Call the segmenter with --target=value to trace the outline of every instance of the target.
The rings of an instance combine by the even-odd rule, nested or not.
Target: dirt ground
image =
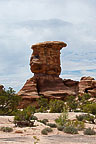
[[[46,136],[45,136],[41,134],[41,130],[46,127],[44,124],[37,122],[35,122],[36,127],[31,127],[19,128],[14,126],[13,121],[14,117],[10,116],[0,116],[0,127],[5,126],[11,127],[13,128],[13,132],[9,133],[4,132],[0,131],[0,144],[35,144],[37,141],[36,139],[38,139],[38,144],[96,144],[96,135],[94,136],[85,136],[82,131],[75,135],[67,134],[66,134],[63,132],[59,131],[55,128],[53,128],[53,132],[50,133]],[[46,118],[50,121],[48,122],[54,122],[54,120],[61,114],[55,113],[36,113],[35,115],[41,120],[45,118]],[[79,113],[70,112],[69,114],[69,118],[72,119],[74,119],[76,116],[77,115],[81,114]],[[96,125],[90,124],[86,124],[86,127],[91,127],[95,129],[96,131]]]

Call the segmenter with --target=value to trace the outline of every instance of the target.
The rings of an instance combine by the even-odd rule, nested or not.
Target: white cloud
[[[60,40],[64,41],[68,44],[67,48],[63,48],[61,55],[62,71],[61,76],[66,78],[71,77],[69,78],[79,79],[82,75],[86,74],[86,75],[90,74],[90,76],[95,76],[96,71],[93,70],[96,68],[96,14],[95,16],[96,11],[95,6],[96,8],[96,0],[59,0],[61,1],[55,0],[22,0],[7,0],[1,0],[0,3],[0,84],[4,83],[6,87],[11,86],[17,90],[21,87],[23,82],[28,78],[31,77],[30,67],[29,65],[30,58],[32,51],[30,48],[32,44],[42,41],[51,40]],[[76,71],[80,71],[80,74],[74,72]],[[89,74],[88,70],[92,70]]]

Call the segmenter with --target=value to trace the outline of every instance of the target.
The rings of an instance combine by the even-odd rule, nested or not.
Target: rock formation
[[[66,47],[66,44],[64,42],[60,42],[56,41],[54,42],[45,42],[37,44],[32,46],[33,52],[33,54],[32,54],[30,62],[31,70],[34,74],[40,74],[38,75],[42,74],[53,75],[59,76],[60,72],[61,72],[60,61],[60,49],[61,51],[62,47]]]
[[[83,77],[80,82],[71,80],[69,79],[65,80],[67,79],[62,80],[59,76],[61,71],[60,62],[60,51],[62,48],[67,46],[67,44],[63,42],[57,41],[47,41],[49,42],[44,42],[33,45],[32,46],[33,52],[30,60],[30,64],[31,72],[34,73],[34,76],[28,80],[27,81],[23,87],[18,93],[22,98],[21,107],[22,108],[28,105],[29,104],[35,104],[36,106],[36,99],[40,97],[41,95],[48,98],[49,99],[60,99],[64,100],[66,97],[66,96],[82,94],[86,92],[87,93],[89,93],[95,96],[96,96],[96,82],[93,78],[89,77]]]
[[[62,80],[59,76],[61,71],[60,62],[60,51],[62,48],[67,46],[67,44],[63,42],[57,41],[47,41],[49,42],[44,42],[33,45],[32,46],[33,52],[30,60],[30,64],[31,70],[34,74],[34,76],[26,82],[22,89],[18,92],[18,95],[22,96],[23,101],[22,99],[21,107],[23,107],[26,105],[34,102],[35,104],[36,98],[38,98],[42,95],[50,99],[54,98],[59,99],[63,99],[68,95],[76,95],[78,92],[78,83],[77,81],[69,80]]]
[[[93,78],[89,76],[90,77],[82,77],[79,83],[79,94],[81,94],[81,95],[85,93],[87,93],[91,94],[92,97],[96,97],[96,80]]]

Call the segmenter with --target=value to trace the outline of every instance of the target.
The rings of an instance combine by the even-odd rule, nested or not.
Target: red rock
[[[65,80],[67,79],[62,80],[59,76],[61,71],[60,62],[60,51],[62,48],[67,46],[64,42],[54,41],[48,41],[50,42],[45,42],[36,44],[32,46],[33,52],[30,60],[30,64],[31,70],[34,74],[34,76],[26,82],[22,89],[18,92],[18,95],[22,96],[22,101],[20,105],[21,108],[28,106],[29,104],[36,105],[36,100],[38,97],[39,99],[41,95],[48,98],[49,99],[65,99],[67,95],[68,96],[73,95],[77,96],[78,94],[89,93],[93,95],[91,96],[96,96],[96,81],[91,77],[82,77],[80,81],[81,82],[71,80],[69,79]]]
[[[64,81],[60,78],[59,77],[60,71],[61,73],[60,60],[60,51],[62,48],[67,46],[64,42],[54,41],[48,41],[50,42],[45,42],[33,45],[32,47],[33,51],[30,61],[30,64],[31,70],[34,74],[34,77],[28,80],[27,81],[23,87],[18,93],[18,95],[22,96],[22,102],[20,106],[23,107],[29,104],[31,104],[35,102],[37,97],[38,98],[42,95],[50,99],[54,98],[59,99],[65,99],[66,96],[71,95],[77,95],[78,91],[78,82],[70,80],[64,80]]]
[[[81,95],[85,93],[87,93],[91,94],[91,96],[95,97],[96,95],[96,80],[94,78],[90,77],[85,77],[81,78],[81,79],[79,83],[79,94],[81,94]]]
[[[59,75],[61,71],[60,62],[60,51],[62,48],[67,46],[64,42],[56,41],[49,41],[47,42],[40,43],[33,45],[32,44],[33,53],[30,60],[31,71],[36,74],[46,74]]]

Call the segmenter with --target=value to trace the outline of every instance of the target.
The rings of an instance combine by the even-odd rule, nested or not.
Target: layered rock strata
[[[68,95],[76,95],[78,92],[78,82],[70,80],[63,80],[60,78],[59,77],[61,71],[60,62],[60,51],[62,48],[67,46],[67,44],[63,42],[57,41],[49,41],[47,42],[40,43],[33,45],[32,46],[33,52],[30,61],[30,68],[32,73],[34,73],[34,76],[26,82],[22,89],[18,92],[18,95],[22,96],[23,101],[22,99],[21,107],[24,107],[29,104],[34,103],[35,103],[36,99],[37,98],[38,98],[42,95],[47,98],[50,99],[54,98],[59,99],[63,99]]]
[[[36,44],[32,46],[33,52],[33,53],[30,60],[31,71],[35,74],[40,74],[55,75],[59,76],[61,71],[60,62],[60,51],[62,48],[67,46],[64,42],[52,41],[48,42],[45,42]]]
[[[88,93],[92,95],[92,96],[96,96],[96,80],[94,80],[94,78],[89,77],[85,77],[81,78],[80,82],[71,80],[69,79],[64,79],[64,80],[59,77],[61,71],[60,62],[60,51],[62,48],[67,46],[67,44],[63,42],[57,41],[51,41],[47,42],[44,42],[33,45],[32,46],[33,52],[30,61],[30,68],[32,73],[34,73],[34,76],[28,80],[27,81],[23,87],[18,93],[22,98],[22,101],[20,105],[21,108],[25,107],[30,104],[35,104],[36,106],[36,100],[38,97],[39,99],[41,95],[49,99],[62,99],[62,100],[66,99],[66,96],[74,95],[75,96],[79,94],[81,95],[85,93]]]
[[[89,76],[90,77],[82,77],[79,83],[79,94],[83,95],[85,93],[91,94],[92,97],[96,97],[96,80],[93,78]]]

